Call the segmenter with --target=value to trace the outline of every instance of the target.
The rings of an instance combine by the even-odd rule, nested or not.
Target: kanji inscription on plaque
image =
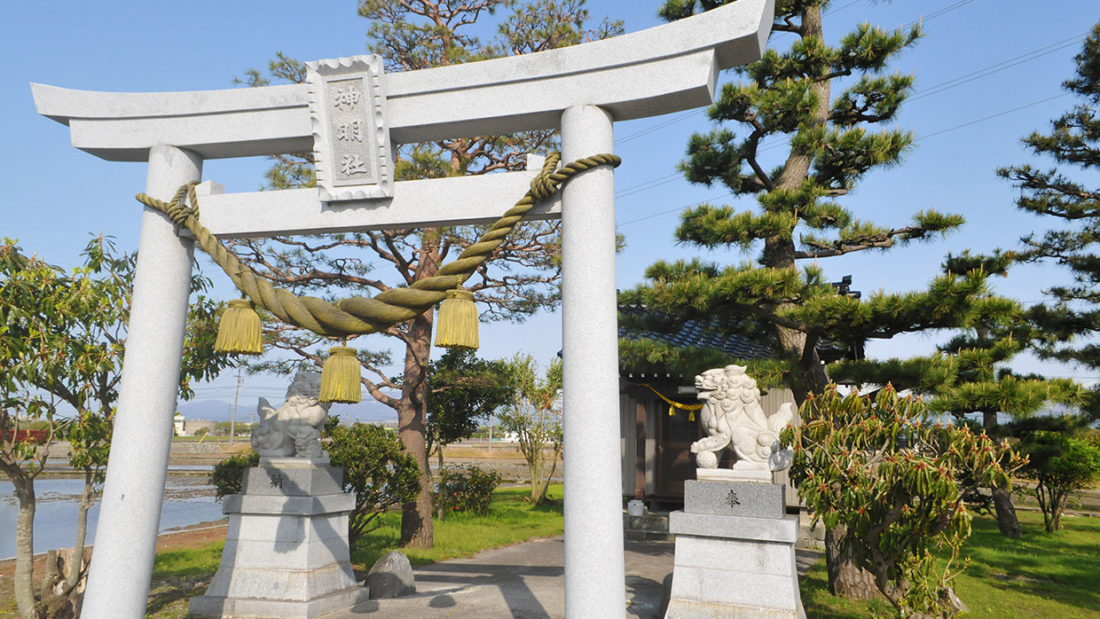
[[[369,55],[312,62],[307,64],[307,81],[310,86],[310,109],[314,138],[314,151],[317,180],[322,200],[330,202],[392,197],[393,193],[392,165],[388,133],[384,120],[384,94],[381,87],[382,65],[380,57]]]

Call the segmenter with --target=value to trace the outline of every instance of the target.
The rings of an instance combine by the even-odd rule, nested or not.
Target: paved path
[[[347,612],[326,615],[325,619],[370,618],[461,618],[484,619],[511,617],[516,619],[564,617],[563,539],[556,536],[483,552],[474,557],[423,566],[415,570],[417,593],[403,598],[365,602]],[[632,617],[660,618],[664,593],[671,579],[674,553],[674,542],[628,542],[625,553],[627,614]],[[803,574],[820,556],[820,552],[797,550],[798,573]]]

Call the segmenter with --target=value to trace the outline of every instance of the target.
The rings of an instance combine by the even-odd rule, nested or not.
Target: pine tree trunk
[[[402,505],[401,542],[403,546],[430,548],[434,543],[432,493],[432,483],[425,438],[426,426],[426,400],[427,392],[426,369],[429,362],[433,312],[429,311],[411,321],[408,332],[402,389],[402,401],[398,407],[399,427],[398,435],[408,453],[415,459],[420,470],[420,489],[415,501]]]
[[[834,528],[825,530],[826,563],[829,591],[835,595],[850,599],[873,599],[879,595],[879,591],[875,583],[873,574],[854,565],[850,553],[841,552],[841,542],[846,534],[846,529],[842,524]]]
[[[798,368],[787,379],[799,406],[810,392],[821,392],[829,381],[816,350],[816,338],[809,340],[805,331],[777,325],[778,340],[785,356]],[[775,189],[794,191],[801,187],[808,177],[814,156],[814,151],[792,149],[774,183]],[[788,269],[796,267],[794,238],[784,233],[765,238],[762,265],[769,268]],[[830,79],[818,79],[811,86],[811,90],[817,98],[817,104],[812,114],[812,122],[815,126],[826,127],[831,95]],[[801,16],[802,40],[816,39],[823,42],[823,36],[820,5],[806,7]],[[786,308],[778,307],[779,312]]]
[[[1002,486],[991,488],[992,497],[996,518],[1000,532],[1006,537],[1016,539],[1021,538],[1021,531],[1011,495],[1011,487],[1009,483]],[[983,411],[983,430],[992,437],[996,431],[998,425],[995,411]]]
[[[18,504],[16,535],[16,559],[14,581],[14,594],[18,611],[23,619],[34,619],[39,616],[34,588],[33,562],[34,558],[33,539],[33,524],[36,507],[36,501],[33,478],[19,476],[11,478]]]
[[[1012,499],[1011,494],[1011,486],[1007,484],[999,487],[992,488],[992,497],[995,509],[996,518],[1000,532],[1005,536],[1010,538],[1017,539],[1021,537],[1021,530]]]
[[[1051,515],[1046,527],[1047,531],[1052,533],[1062,529],[1061,522],[1061,517],[1065,508],[1068,493],[1063,491],[1051,492]]]
[[[779,326],[776,330],[785,355],[796,367],[787,381],[799,407],[810,392],[820,392],[830,382],[816,350],[816,338],[809,338],[805,331]],[[843,597],[864,599],[878,595],[871,573],[855,567],[850,557],[841,553],[837,542],[843,537],[843,532],[827,532],[825,541],[830,590]],[[792,149],[774,183],[777,190],[795,190],[802,186],[809,174],[814,155],[813,150]],[[780,268],[794,268],[796,264],[793,238],[785,235],[766,238],[762,262],[765,267]],[[811,85],[811,90],[817,98],[817,105],[812,114],[812,124],[825,128],[832,96],[830,80],[822,76]],[[824,41],[820,5],[813,4],[806,7],[801,16],[801,36],[804,41],[815,39]]]

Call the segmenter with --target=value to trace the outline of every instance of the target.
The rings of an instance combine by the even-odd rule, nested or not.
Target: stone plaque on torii
[[[773,0],[741,0],[731,5],[672,23],[609,39],[526,55],[404,73],[371,73],[369,57],[314,63],[328,92],[311,94],[311,84],[175,93],[106,93],[31,84],[38,112],[70,127],[72,146],[109,161],[148,161],[146,194],[166,200],[183,184],[200,179],[204,159],[271,155],[318,150],[323,184],[317,188],[226,194],[214,183],[201,184],[203,223],[218,237],[229,238],[491,222],[525,191],[538,169],[494,175],[397,182],[387,179],[384,156],[393,144],[560,128],[563,162],[613,151],[613,122],[666,114],[711,104],[720,70],[759,59],[772,25]],[[532,216],[562,219],[563,410],[564,427],[565,607],[569,617],[623,617],[625,604],[619,437],[613,172],[603,166],[580,174],[554,198],[538,203]],[[194,243],[160,212],[144,208],[130,322],[108,469],[83,614],[93,619],[143,616],[148,594],[172,431]],[[312,96],[378,98],[379,105],[364,117],[311,115]],[[339,131],[356,131],[362,139],[363,151],[338,151]],[[365,69],[357,75],[336,71],[341,65]]]

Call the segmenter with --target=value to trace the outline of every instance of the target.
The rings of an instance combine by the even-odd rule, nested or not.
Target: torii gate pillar
[[[87,617],[107,617],[126,608],[144,610],[149,589],[171,441],[179,378],[190,287],[193,250],[192,239],[178,237],[175,224],[154,210],[146,207],[143,214],[117,409],[129,413],[116,415],[110,452],[108,476],[102,492],[98,526],[90,578],[102,579],[115,577],[114,587],[88,588],[83,605]],[[148,163],[146,193],[171,196],[182,184],[201,178],[202,159],[195,154],[170,146],[158,145],[151,148]],[[151,410],[159,414],[139,414]]]
[[[759,59],[770,31],[774,0],[742,0],[701,15],[622,36],[534,54],[378,76],[385,101],[384,117],[391,142],[398,144],[561,128],[564,161],[613,151],[612,122],[666,114],[711,104],[719,71]],[[613,173],[597,167],[575,177],[558,197],[539,203],[529,216],[562,219],[562,251],[566,613],[568,617],[622,617],[625,613],[619,434]],[[189,287],[191,244],[168,220],[148,210],[144,215],[115,428],[83,615],[91,619],[139,618],[144,615],[166,473]],[[199,178],[203,159],[272,155],[309,151],[327,134],[314,132],[309,85],[176,93],[113,93],[78,91],[32,84],[38,112],[69,126],[73,146],[110,161],[149,161],[148,195],[168,200],[181,184]],[[536,171],[393,183],[393,189],[343,201],[335,209],[321,206],[333,198],[315,188],[230,195],[201,185],[203,223],[218,238],[250,237],[488,223],[526,191]]]
[[[611,413],[618,410],[617,309],[615,267],[614,178],[611,168],[596,168],[579,175],[563,188],[562,209],[563,429],[564,433],[565,607],[570,616],[603,617],[622,616],[625,606],[619,415]],[[593,153],[611,153],[613,148],[612,118],[605,110],[594,106],[578,106],[564,110],[561,121],[563,161],[571,161]]]

